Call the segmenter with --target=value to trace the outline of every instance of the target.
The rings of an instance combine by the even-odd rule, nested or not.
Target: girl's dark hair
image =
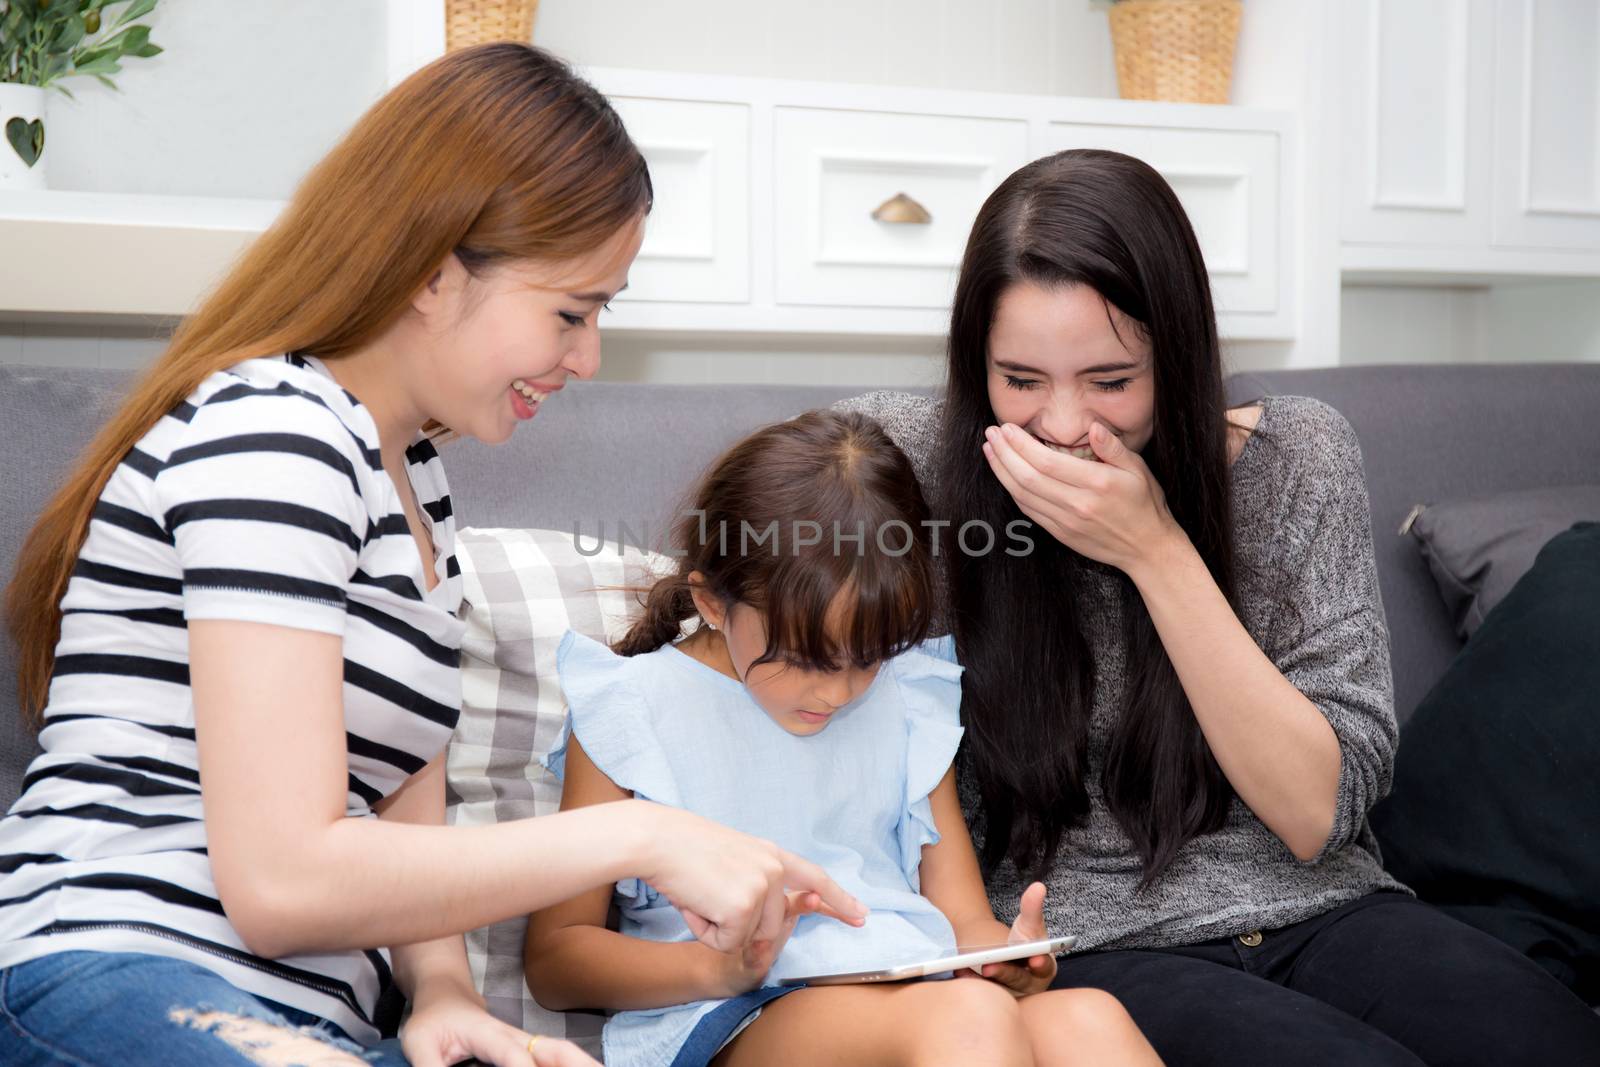
[[[1088,815],[1088,746],[1097,675],[1080,608],[1089,571],[1110,572],[1120,584],[1126,689],[1105,757],[1101,782],[1107,806],[1142,858],[1144,889],[1155,883],[1187,841],[1221,827],[1233,795],[1202,733],[1141,598],[1123,573],[1085,559],[1045,534],[1027,557],[950,555],[951,624],[964,674],[965,769],[974,778],[983,802],[982,864],[990,872],[1008,857],[1024,874],[1049,870],[1064,832]],[[970,235],[956,288],[948,350],[948,396],[936,467],[940,514],[988,521],[998,529],[1022,513],[981,459],[982,430],[996,419],[988,399],[988,338],[999,297],[1012,284],[1026,281],[1045,287],[1087,286],[1134,322],[1152,348],[1155,402],[1153,437],[1141,452],[1168,504],[1231,603],[1236,596],[1226,415],[1219,346],[1206,268],[1190,223],[1173,191],[1155,170],[1135,158],[1107,151],[1070,150],[1032,162],[1007,178],[983,204]]]
[[[810,670],[837,670],[848,664],[864,668],[900,653],[928,637],[935,597],[931,552],[924,536],[929,511],[908,460],[873,419],[860,414],[813,411],[755,432],[722,455],[698,484],[673,531],[671,549],[681,554],[676,572],[655,582],[644,594],[644,614],[612,649],[627,656],[653,651],[681,635],[683,622],[696,615],[688,575],[699,570],[710,593],[725,604],[744,603],[763,613],[769,644],[757,663],[783,661]],[[841,593],[848,594],[841,632],[828,632],[829,611]]]

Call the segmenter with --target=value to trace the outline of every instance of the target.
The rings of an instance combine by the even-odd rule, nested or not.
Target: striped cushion
[[[647,584],[651,576],[668,573],[673,561],[653,553],[606,543],[595,555],[583,555],[570,533],[550,530],[466,529],[458,532],[457,549],[464,583],[461,716],[448,750],[448,821],[461,825],[478,825],[556,812],[561,785],[537,762],[557,737],[566,711],[554,660],[559,642],[569,627],[601,641],[618,638],[637,607],[637,600],[616,586]],[[532,998],[523,979],[522,950],[526,919],[514,918],[468,934],[467,951],[475,979],[495,1017],[530,1032],[567,1037],[598,1058],[603,1017],[595,1013],[546,1011]],[[580,546],[587,552],[597,547],[587,540]]]

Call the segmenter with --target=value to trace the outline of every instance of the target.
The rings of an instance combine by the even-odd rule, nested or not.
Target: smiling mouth
[[[1034,439],[1053,451],[1062,454],[1070,455],[1083,460],[1098,461],[1097,457],[1089,445],[1074,446],[1070,447],[1061,445],[1043,439],[1034,434]]]
[[[549,390],[542,390],[521,379],[517,379],[512,384],[512,388],[522,397],[529,407],[537,410],[538,405],[551,394]]]

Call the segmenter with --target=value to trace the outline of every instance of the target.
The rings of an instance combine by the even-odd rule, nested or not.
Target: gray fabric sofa
[[[1268,394],[1307,394],[1332,404],[1352,422],[1363,446],[1382,591],[1391,632],[1397,706],[1403,722],[1460,648],[1429,572],[1412,541],[1396,532],[1412,505],[1536,486],[1600,481],[1600,363],[1353,367],[1255,374],[1229,379],[1230,397],[1236,402]],[[615,539],[619,520],[629,528],[625,540],[643,544],[660,532],[696,473],[724,446],[754,427],[860,391],[828,386],[658,386],[575,382],[504,446],[491,449],[467,440],[443,449],[460,525],[573,528]],[[0,466],[0,572],[10,578],[19,544],[51,489],[127,385],[127,374],[112,371],[0,365],[0,420],[10,447]],[[14,648],[0,641],[0,801],[9,808],[36,745],[17,714]]]

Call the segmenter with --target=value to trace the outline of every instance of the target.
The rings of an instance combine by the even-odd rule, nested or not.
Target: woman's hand
[[[779,936],[771,940],[753,941],[742,948],[720,954],[721,968],[714,991],[716,998],[731,998],[759,988],[781,953],[801,916],[817,912],[822,906],[821,897],[814,892],[792,892],[787,894],[788,908]]]
[[[981,968],[981,976],[1005,986],[1016,996],[1021,997],[1047,990],[1057,974],[1056,960],[1050,955],[1041,955],[1018,961],[987,964]],[[1046,887],[1042,882],[1035,882],[1025,890],[1020,900],[1018,917],[1011,927],[1008,944],[1018,944],[1045,939],[1048,935],[1043,915]]]
[[[813,910],[857,927],[864,923],[868,909],[838,886],[819,866],[790,853],[771,842],[733,830],[678,809],[648,803],[651,816],[645,827],[647,844],[646,867],[642,876],[680,911],[694,936],[708,946],[723,952],[744,949],[754,943],[774,942],[785,936],[792,908],[789,890],[813,894],[818,902]]]
[[[1140,456],[1126,447],[1103,423],[1092,425],[1088,439],[1100,463],[1056,452],[1012,424],[987,429],[983,451],[993,471],[1023,513],[1067,547],[1087,557],[1128,572],[1157,553],[1175,536],[1187,538],[1168,510],[1162,490]]]
[[[539,1067],[600,1067],[596,1061],[570,1042],[543,1037],[533,1043],[531,1057],[529,1047],[532,1036],[489,1015],[476,995],[463,992],[419,998],[401,1034],[402,1050],[413,1067],[444,1067],[472,1058],[501,1067],[526,1067],[531,1063]]]

